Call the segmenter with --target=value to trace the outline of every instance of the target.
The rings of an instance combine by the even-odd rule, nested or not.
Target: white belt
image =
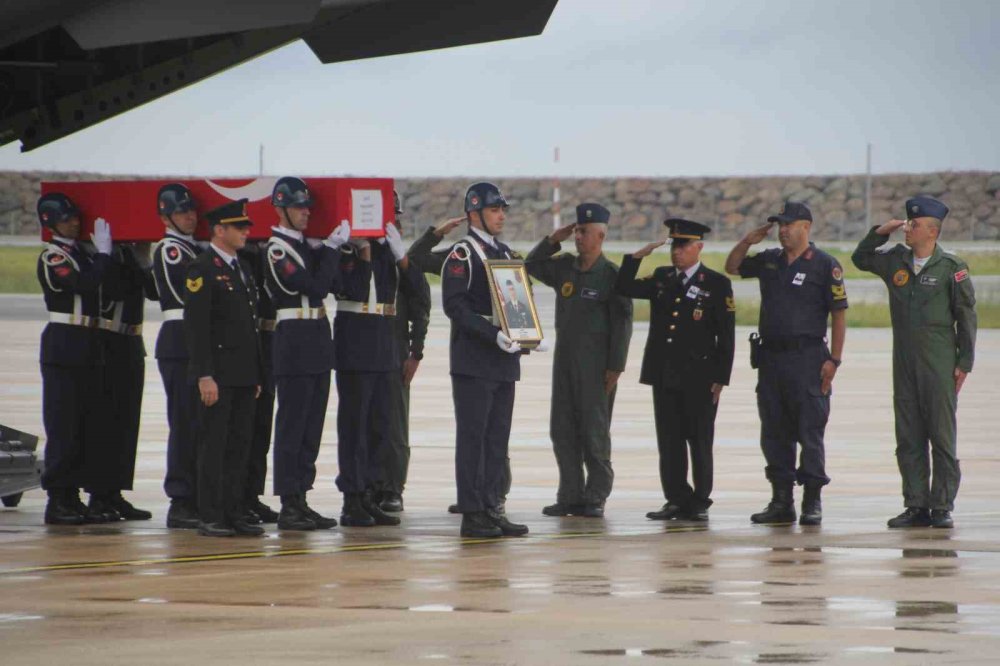
[[[276,321],[294,320],[301,319],[316,319],[325,318],[327,313],[325,306],[320,306],[314,308],[310,307],[306,308],[288,308],[278,309],[276,315]]]
[[[354,301],[337,301],[337,308],[338,312],[348,312],[362,314],[368,314],[386,316],[393,316],[397,313],[395,304],[389,303],[373,303]]]
[[[49,312],[49,322],[65,324],[90,328],[96,328],[101,326],[101,320],[96,317],[75,314],[54,312]]]
[[[183,320],[184,312],[182,308],[178,308],[176,309],[166,310],[162,312],[164,321]]]

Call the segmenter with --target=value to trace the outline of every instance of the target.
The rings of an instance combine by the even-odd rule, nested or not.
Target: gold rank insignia
[[[727,311],[732,312],[736,312],[736,307],[734,297],[730,296],[726,296],[725,301]]]
[[[188,290],[192,293],[196,293],[202,288],[203,284],[203,277],[199,277],[194,279],[188,278],[186,281],[186,286]]]
[[[568,281],[562,284],[560,292],[563,297],[569,297],[573,294],[574,286],[572,282]]]
[[[899,269],[893,276],[892,280],[894,285],[898,287],[904,286],[909,280],[909,273],[904,269]]]
[[[846,294],[844,285],[831,285],[831,289],[833,296],[834,300],[842,300],[846,299]]]

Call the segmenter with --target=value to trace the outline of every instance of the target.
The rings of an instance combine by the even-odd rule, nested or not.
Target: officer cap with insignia
[[[804,220],[811,222],[813,221],[811,210],[804,203],[791,201],[786,201],[780,212],[767,218],[767,222],[776,222],[780,225],[793,223],[797,221]]]
[[[189,189],[181,183],[170,183],[164,185],[159,189],[157,197],[157,208],[159,214],[168,217],[176,213],[181,213],[190,211],[196,209],[196,203]]]
[[[302,179],[295,177],[282,177],[276,182],[272,191],[271,204],[276,207],[283,208],[291,207],[294,208],[307,208],[312,206],[312,199],[308,188],[306,184]]]
[[[500,206],[505,209],[509,207],[509,204],[497,186],[492,183],[486,182],[480,182],[469,186],[466,195],[464,209],[466,213],[480,210],[496,206]]]
[[[223,205],[208,211],[205,215],[210,227],[221,224],[233,225],[240,227],[247,227],[252,226],[252,222],[248,216],[246,208],[249,199],[244,198],[239,200],[229,202]]]
[[[702,241],[705,235],[711,232],[710,227],[701,223],[679,218],[669,218],[663,222],[669,228],[669,236],[672,240],[672,244],[677,245],[682,245],[692,241]]]
[[[943,221],[950,209],[942,202],[930,196],[920,195],[906,201],[906,219],[910,219],[922,217],[931,217]]]
[[[608,209],[596,203],[586,203],[576,206],[576,224],[598,223],[607,224],[610,219],[610,213]]]
[[[52,227],[56,224],[75,216],[79,216],[79,211],[70,198],[65,194],[57,192],[53,192],[42,195],[37,202],[37,214],[40,222],[43,227]]]

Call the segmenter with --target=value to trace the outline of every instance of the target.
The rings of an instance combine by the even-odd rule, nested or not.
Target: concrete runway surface
[[[952,530],[888,531],[884,521],[903,508],[894,456],[889,367],[891,338],[888,330],[851,330],[837,381],[827,441],[828,470],[833,479],[824,496],[825,520],[821,528],[751,526],[747,517],[769,499],[759,450],[753,374],[746,361],[746,329],[739,330],[734,384],[724,392],[717,424],[715,501],[709,525],[649,522],[643,514],[661,505],[649,389],[636,383],[647,326],[638,324],[616,405],[613,430],[616,483],[603,520],[543,517],[539,509],[555,499],[556,469],[548,439],[551,354],[534,354],[523,359],[510,448],[515,480],[507,513],[532,529],[525,539],[474,541],[458,537],[459,518],[444,511],[454,497],[453,454],[454,421],[447,367],[447,328],[440,310],[434,310],[427,351],[413,388],[412,463],[401,528],[337,528],[328,532],[278,534],[271,525],[265,538],[210,539],[164,528],[167,501],[162,492],[166,437],[163,392],[153,359],[149,360],[134,502],[155,512],[152,522],[48,529],[42,525],[43,493],[28,492],[19,508],[0,510],[0,664],[424,664],[508,664],[725,663],[996,663],[1000,652],[1000,408],[1000,331],[981,332],[976,368],[961,394],[959,424],[963,480]],[[37,346],[42,323],[4,317],[0,369],[0,423],[42,434]],[[331,398],[312,505],[338,515],[341,500],[336,491],[336,397]],[[150,350],[159,324],[151,322],[144,333]]]

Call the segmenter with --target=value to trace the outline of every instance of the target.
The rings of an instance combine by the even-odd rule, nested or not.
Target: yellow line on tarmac
[[[310,555],[402,549],[418,545],[449,545],[445,541],[431,542],[400,541],[381,544],[375,543],[326,547],[239,552],[129,560],[84,562],[34,566],[0,570],[0,576],[62,571],[177,564]],[[463,538],[458,541],[458,545],[468,545],[498,543],[511,544],[572,539],[626,536],[640,536],[674,532],[705,531],[707,527],[697,526],[672,526],[657,532],[634,532],[615,534],[604,532],[572,532],[533,536],[523,539],[484,538],[480,539]]]

